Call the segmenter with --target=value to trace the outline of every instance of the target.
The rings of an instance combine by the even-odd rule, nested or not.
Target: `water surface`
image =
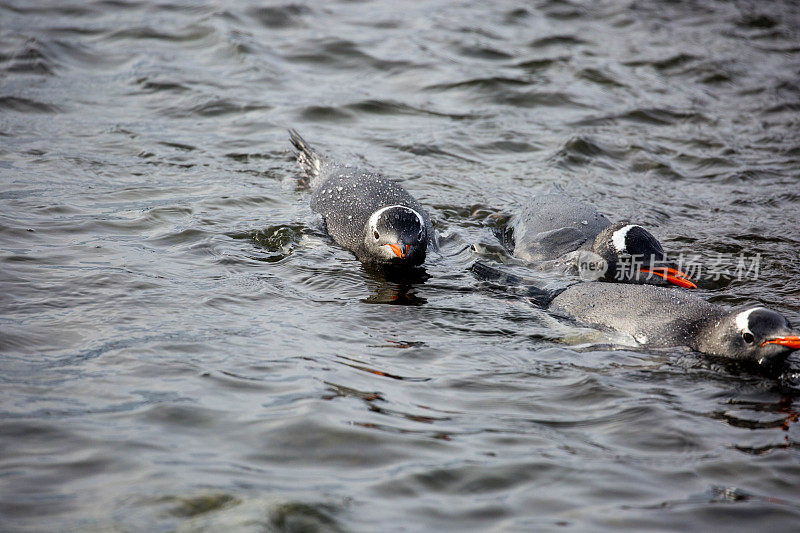
[[[703,263],[741,254],[761,254],[759,279],[722,280],[700,294],[728,306],[763,302],[800,324],[800,81],[800,10],[793,2],[619,1],[397,2],[63,1],[0,0],[0,529],[8,531],[384,530],[691,529],[793,530],[800,519],[800,464],[796,361],[779,380],[736,371],[686,351],[620,348],[615,338],[551,318],[514,294],[485,289],[466,269],[476,260],[508,261],[495,236],[499,223],[534,191],[556,184],[594,203],[614,220],[628,218],[649,226],[672,254],[698,254]],[[295,127],[315,146],[340,160],[398,178],[429,210],[442,237],[442,251],[427,262],[427,277],[401,281],[371,272],[329,241],[297,181],[299,171],[289,152],[287,127]]]

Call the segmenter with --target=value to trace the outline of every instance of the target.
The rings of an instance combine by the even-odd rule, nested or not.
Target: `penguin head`
[[[394,205],[379,209],[372,214],[367,223],[365,239],[365,246],[370,256],[378,263],[397,265],[415,266],[423,263],[425,259],[428,239],[426,224],[420,213],[406,206]]]
[[[660,284],[669,283],[686,288],[696,288],[695,284],[691,282],[686,274],[676,269],[668,262],[660,242],[648,231],[641,226],[623,220],[607,227],[597,235],[592,248],[608,265],[603,281],[620,281],[630,283],[639,283]]]
[[[700,342],[697,348],[702,352],[733,358],[745,362],[754,363],[763,368],[773,368],[782,364],[791,352],[800,348],[800,337],[797,332],[791,329],[786,318],[775,311],[762,307],[754,307],[744,310],[737,310],[726,315],[720,320],[710,323],[698,336]]]

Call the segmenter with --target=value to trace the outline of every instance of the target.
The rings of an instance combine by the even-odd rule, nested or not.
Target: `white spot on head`
[[[615,231],[612,235],[612,242],[616,250],[620,254],[627,253],[626,242],[626,237],[628,233],[632,228],[639,227],[638,225],[627,225]]]
[[[371,229],[376,227],[378,220],[383,213],[387,210],[395,208],[402,208],[407,210],[415,214],[419,221],[421,227],[425,228],[425,223],[423,217],[415,210],[407,206],[400,205],[398,204],[384,207],[374,212],[370,217],[368,221],[368,227]]]
[[[760,307],[755,307],[741,312],[736,315],[735,322],[738,329],[742,332],[747,332],[753,334],[749,327],[749,318],[751,313],[757,310],[761,310],[766,308]]]

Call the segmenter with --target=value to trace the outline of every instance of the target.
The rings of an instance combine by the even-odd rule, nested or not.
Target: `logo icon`
[[[577,258],[578,274],[581,280],[586,281],[596,281],[604,276],[608,269],[608,264],[602,257],[591,251],[583,250],[578,253]]]

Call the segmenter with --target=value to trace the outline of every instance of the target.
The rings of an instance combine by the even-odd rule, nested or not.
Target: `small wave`
[[[515,24],[522,23],[531,16],[531,12],[527,9],[523,7],[519,7],[510,10],[506,12],[503,19],[505,23],[510,24]]]
[[[684,53],[679,53],[664,59],[642,60],[634,60],[623,62],[622,64],[630,67],[651,66],[662,71],[668,71],[698,61],[699,57],[695,55]]]
[[[114,31],[106,37],[110,40],[131,40],[135,41],[146,40],[150,40],[174,42],[187,42],[203,40],[214,34],[215,30],[213,27],[195,24],[189,25],[170,32],[162,29],[157,29],[147,26],[141,26]]]
[[[44,75],[49,76],[54,75],[56,67],[44,43],[37,39],[18,34],[11,34],[0,38],[0,65],[2,65],[2,71],[26,74]]]
[[[480,164],[480,161],[463,156],[450,151],[445,150],[433,144],[427,143],[416,143],[412,144],[389,144],[390,147],[406,152],[421,156],[430,156],[441,155],[469,162],[475,164]]]
[[[534,40],[528,45],[532,48],[544,48],[557,46],[568,47],[583,45],[591,45],[591,42],[571,35],[555,35]]]
[[[519,92],[508,94],[498,94],[492,99],[498,103],[511,106],[532,108],[541,107],[573,107],[584,108],[589,107],[568,93],[557,91],[553,91],[531,90],[532,91]]]
[[[56,113],[61,111],[58,106],[37,101],[26,98],[10,96],[0,96],[0,109],[25,113]]]
[[[2,8],[18,14],[27,14],[53,16],[76,17],[80,17],[96,15],[96,12],[90,7],[75,5],[63,5],[59,3],[49,4],[38,4],[35,2],[23,2],[16,4],[12,4],[9,2],[3,2]]]
[[[499,140],[481,145],[477,145],[475,149],[488,153],[523,153],[539,151],[543,149],[543,146],[528,142],[524,142],[508,140]]]
[[[531,84],[531,81],[505,77],[481,77],[454,82],[436,84],[425,86],[426,90],[446,91],[446,90],[462,88],[472,88],[489,91],[493,91],[510,86],[527,86]]]
[[[338,122],[347,122],[355,120],[355,116],[351,113],[338,107],[328,106],[312,105],[304,108],[300,114],[300,119],[304,121],[315,122],[315,121]]]
[[[663,108],[642,108],[620,113],[584,119],[571,123],[576,126],[591,126],[607,124],[613,124],[620,121],[634,122],[649,125],[662,126],[678,124],[684,122],[709,122],[709,119],[701,113],[697,112],[689,112],[675,111]]]
[[[483,59],[494,61],[510,59],[514,57],[512,54],[487,46],[463,46],[458,49],[458,51],[461,55],[472,58]]]
[[[770,29],[776,27],[779,23],[779,21],[773,17],[764,13],[754,13],[750,14],[747,14],[740,18],[736,23],[739,27],[758,29]]]
[[[569,62],[571,60],[571,56],[566,56],[532,58],[524,60],[514,65],[516,68],[520,68],[531,73],[535,73],[544,70],[557,63]]]
[[[602,70],[594,68],[588,68],[580,70],[577,74],[578,77],[602,86],[615,87],[627,87],[627,85],[618,81],[609,73],[603,72]]]
[[[222,116],[244,114],[256,111],[263,111],[271,109],[272,107],[264,104],[246,103],[239,103],[230,99],[214,96],[216,97],[194,97],[189,100],[204,100],[199,102],[186,105],[176,105],[164,108],[160,110],[161,114],[174,118],[183,118],[196,116],[207,117],[218,117]]]
[[[769,106],[765,110],[764,108],[764,113],[771,114],[778,114],[788,112],[793,113],[795,116],[797,111],[800,111],[800,102],[784,102]]]
[[[298,4],[288,4],[282,6],[253,8],[249,11],[249,15],[257,21],[262,26],[272,29],[291,28],[305,25],[303,19],[313,12],[306,6]]]
[[[604,143],[592,137],[584,136],[571,137],[560,150],[555,155],[555,159],[559,160],[568,167],[574,165],[581,166],[591,163],[595,163],[599,160],[608,162],[614,160],[619,161],[626,157],[628,150],[622,147],[613,147]]]
[[[307,51],[286,55],[285,59],[292,62],[313,64],[323,66],[327,68],[350,68],[362,71],[367,66],[380,71],[391,71],[395,69],[413,67],[413,63],[404,60],[382,59],[365,52],[354,41],[327,38],[309,44]]]
[[[413,106],[398,102],[382,100],[364,100],[352,104],[348,104],[345,108],[360,112],[375,114],[395,114],[418,115],[428,115],[451,118],[456,120],[473,119],[478,117],[478,115],[470,114],[462,114],[441,112]]]
[[[182,93],[190,91],[189,87],[177,82],[162,80],[154,80],[148,77],[137,78],[136,82],[143,90],[143,92],[147,94],[163,92]]]
[[[562,0],[546,0],[538,6],[545,13],[547,17],[558,20],[563,21],[578,19],[583,18],[589,15],[589,10],[584,6],[591,5],[580,2],[574,2]]]
[[[167,147],[174,148],[181,151],[188,152],[195,151],[197,148],[194,146],[175,142],[161,141],[157,143]]]
[[[194,228],[187,228],[182,230],[171,230],[164,232],[160,232],[146,239],[149,243],[161,246],[192,245],[204,242],[211,236],[207,231]]]

